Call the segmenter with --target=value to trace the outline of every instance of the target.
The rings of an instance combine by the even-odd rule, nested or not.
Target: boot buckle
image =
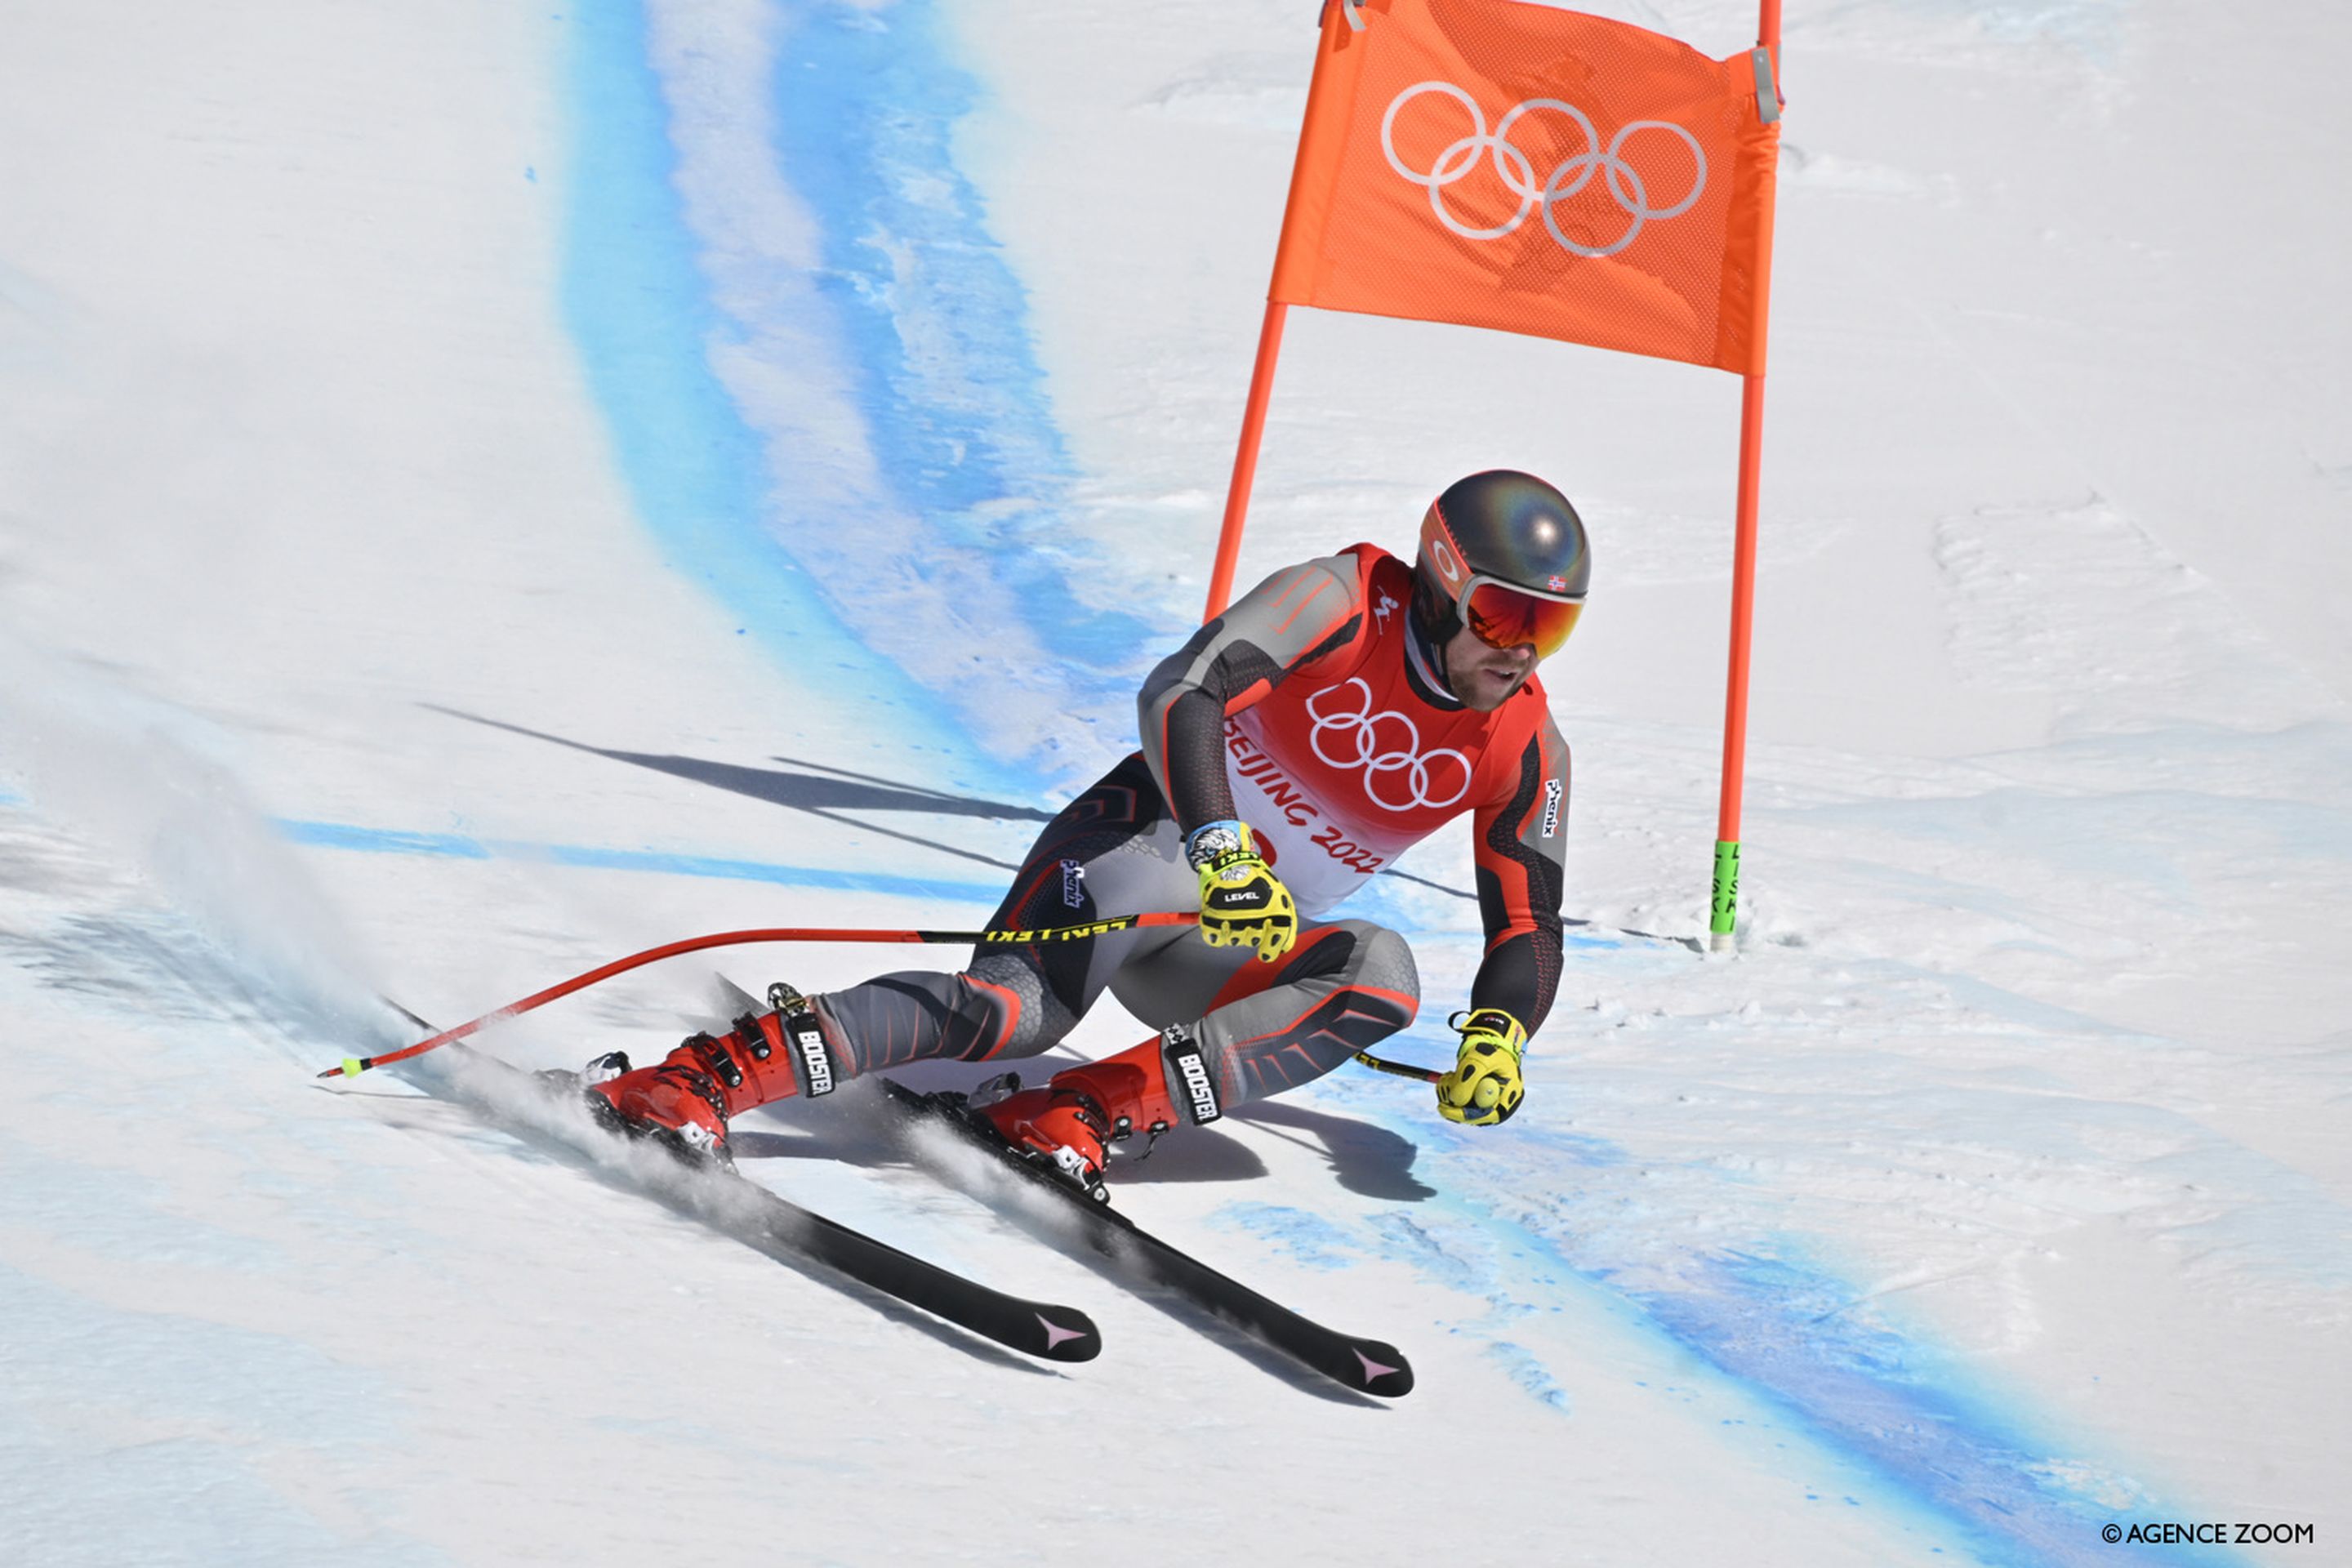
[[[684,1041],[684,1048],[691,1049],[703,1060],[732,1089],[741,1087],[743,1080],[741,1068],[725,1045],[707,1033],[697,1033]]]
[[[601,1054],[585,1064],[579,1076],[583,1085],[591,1086],[613,1080],[631,1071],[629,1058],[625,1051],[616,1050]]]
[[[1007,1099],[1021,1089],[1021,1081],[1017,1072],[1007,1071],[993,1076],[984,1080],[971,1092],[966,1102],[971,1109],[982,1109]]]
[[[772,1050],[760,1020],[749,1012],[732,1021],[736,1037],[744,1041],[746,1047],[754,1058],[761,1061],[769,1060]]]

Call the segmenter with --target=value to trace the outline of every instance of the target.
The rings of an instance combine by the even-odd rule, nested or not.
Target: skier
[[[1463,1013],[1457,1064],[1435,1085],[1439,1112],[1471,1126],[1500,1123],[1521,1104],[1523,1051],[1551,1005],[1561,965],[1560,913],[1570,758],[1534,670],[1573,630],[1588,586],[1590,556],[1581,520],[1558,489],[1525,473],[1495,469],[1461,479],[1427,509],[1412,567],[1368,543],[1275,573],[1150,672],[1139,698],[1142,744],[1045,827],[990,926],[1029,931],[1150,911],[1198,911],[1199,923],[983,949],[962,973],[902,972],[814,997],[772,986],[769,1012],[740,1017],[730,1034],[694,1036],[660,1063],[631,1071],[617,1052],[591,1088],[625,1122],[700,1151],[724,1151],[730,1118],[793,1094],[823,1095],[854,1076],[930,1058],[988,1061],[1039,1054],[1060,1041],[1106,989],[1160,1034],[1025,1090],[1010,1073],[983,1086],[972,1103],[1005,1138],[1091,1188],[1100,1183],[1109,1144],[1215,1120],[1234,1105],[1297,1088],[1412,1022],[1420,999],[1414,962],[1401,936],[1365,921],[1320,918],[1408,847],[1459,815],[1472,814],[1486,952]]]

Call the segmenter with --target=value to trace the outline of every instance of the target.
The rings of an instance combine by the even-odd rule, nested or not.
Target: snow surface
[[[975,921],[1057,795],[1130,745],[1133,682],[1197,614],[1310,58],[1307,0],[1118,6],[1052,0],[598,0],[542,11],[446,1],[186,7],[90,0],[15,10],[0,62],[0,1560],[32,1564],[1289,1561],[1814,1564],[2349,1562],[2352,970],[2340,957],[2352,846],[2352,313],[2343,306],[2346,7],[2149,0],[1792,0],[1741,948],[1699,957],[1713,810],[1737,385],[1727,376],[1494,334],[1301,311],[1291,319],[1243,575],[1362,537],[1403,547],[1429,493],[1466,468],[1508,463],[1558,477],[1593,524],[1594,609],[1548,679],[1576,754],[1570,973],[1518,1119],[1496,1131],[1446,1127],[1413,1085],[1350,1071],[1170,1144],[1126,1182],[1133,1213],[1266,1290],[1415,1356],[1418,1392],[1377,1408],[1282,1373],[887,1160],[854,1105],[753,1118],[744,1167],[787,1194],[1002,1287],[1085,1306],[1108,1347],[1085,1367],[1023,1364],[761,1256],[383,1074],[320,1086],[313,1069],[408,1037],[375,994],[466,1016],[627,950],[734,925]],[[613,984],[489,1037],[526,1066],[662,1047],[710,1005],[710,966],[688,962]],[[1431,1005],[1396,1053],[1434,1061],[1478,947],[1473,906],[1441,889],[1383,881],[1362,902],[1413,937]],[[2105,1546],[2105,1522],[2309,1524],[2297,1547]],[[1612,12],[1728,55],[1754,25],[1731,0],[1633,0]],[[727,956],[728,973],[825,986],[908,960],[826,948]],[[1467,841],[1444,835],[1408,868],[1465,887]],[[1091,1056],[1136,1037],[1108,1006],[1069,1046]]]

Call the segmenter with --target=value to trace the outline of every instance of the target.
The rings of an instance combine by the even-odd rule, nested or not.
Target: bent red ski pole
[[[1024,929],[961,931],[831,928],[764,928],[722,932],[670,942],[612,962],[401,1049],[366,1058],[351,1058],[316,1075],[320,1079],[355,1076],[371,1068],[406,1059],[472,1035],[490,1024],[532,1010],[625,972],[674,956],[713,948],[761,942],[912,943],[988,946],[1024,945],[1035,942],[1078,940],[1129,929],[1196,924],[1194,913],[1156,911],[1068,925]]]

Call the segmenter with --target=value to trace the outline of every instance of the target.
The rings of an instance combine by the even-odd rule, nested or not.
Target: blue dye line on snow
[[[1030,613],[1029,628],[1073,682],[1103,689],[1170,628],[1081,602],[1062,568],[1087,552],[1059,508],[1070,470],[1028,340],[1025,297],[985,227],[980,197],[952,163],[953,129],[978,99],[975,84],[943,51],[930,0],[906,0],[880,10],[840,5],[782,5],[773,147],[745,146],[744,157],[770,156],[819,220],[823,254],[817,289],[829,335],[845,344],[854,397],[887,499],[943,544],[978,553]],[[574,10],[574,159],[563,286],[564,310],[639,512],[675,566],[706,587],[797,677],[846,680],[898,731],[953,752],[970,784],[1022,788],[976,746],[950,705],[850,630],[825,602],[848,585],[819,582],[792,557],[793,537],[855,526],[857,520],[798,511],[787,476],[774,476],[761,438],[709,366],[709,348],[743,335],[709,299],[673,178],[677,162],[641,7],[634,0],[586,0]],[[902,565],[922,572],[919,539]]]
[[[1171,625],[1087,606],[1073,592],[1056,553],[1075,538],[1058,505],[1072,471],[1031,344],[1026,295],[987,228],[982,197],[955,164],[956,124],[980,102],[981,89],[943,46],[937,0],[901,0],[879,8],[798,0],[781,8],[793,19],[776,66],[774,151],[781,172],[821,219],[824,281],[845,342],[876,458],[908,510],[953,543],[986,552],[995,577],[1031,610],[1030,629],[1060,662],[1065,679],[1104,685],[1166,636]]]
[[[932,743],[946,736],[970,784],[999,791],[1025,787],[971,748],[945,704],[856,638],[763,524],[764,509],[774,504],[761,442],[709,368],[707,346],[733,333],[707,297],[673,180],[676,163],[658,83],[649,65],[644,15],[634,0],[583,0],[572,8],[572,166],[562,299],[565,319],[638,513],[676,568],[703,586],[795,677],[850,684],[892,730]]]
[[[1991,1562],[2029,1565],[2104,1564],[2112,1559],[2099,1527],[2132,1510],[2067,1487],[2048,1454],[1978,1401],[1942,1381],[1908,1341],[1842,1310],[1854,1299],[1851,1288],[1781,1259],[1733,1256],[1710,1258],[1697,1279],[1675,1290],[1637,1289],[1626,1293],[1665,1334],[1794,1418],[1825,1447],[1859,1461],[1899,1495],[1958,1527],[1973,1549]],[[2190,1555],[2179,1561],[2200,1564],[2216,1559]]]
[[[299,819],[278,819],[275,825],[285,838],[299,844],[364,852],[478,860],[507,858],[588,868],[628,870],[766,883],[780,886],[982,903],[992,907],[1003,898],[1003,885],[807,867],[655,851],[473,837],[456,834],[402,831]]]
[[[1664,1338],[1790,1421],[1799,1433],[1875,1479],[1890,1501],[1954,1530],[1984,1562],[2033,1568],[2105,1565],[2114,1559],[2098,1532],[2106,1522],[2157,1516],[2147,1499],[2095,1498],[2066,1479],[2075,1462],[2049,1451],[1952,1379],[1945,1359],[1850,1310],[1859,1293],[1830,1274],[1784,1258],[1723,1253],[1692,1260],[1690,1274],[1671,1289],[1632,1283],[1626,1260],[1610,1256],[1572,1207],[1558,1214],[1568,1241],[1457,1198],[1443,1205],[1507,1242],[1513,1252],[1600,1288],[1635,1310],[1640,1326]],[[1465,1263],[1430,1242],[1420,1226],[1406,1225],[1382,1249],[1462,1290],[1493,1292],[1496,1280],[1464,1277]],[[1622,1162],[1623,1152],[1580,1135],[1561,1147],[1562,1158],[1602,1166]],[[2239,1561],[2232,1554],[2193,1552],[2167,1558],[2200,1568]],[[1561,1136],[1524,1124],[1522,1135],[1551,1145]]]
[[[282,1454],[290,1451],[330,1474],[359,1473],[404,1443],[425,1401],[374,1373],[296,1336],[234,1327],[162,1307],[119,1307],[0,1260],[0,1319],[8,1324],[8,1376],[0,1382],[0,1450],[10,1457],[0,1483],[16,1562],[338,1563],[359,1568],[441,1568],[454,1560],[431,1543],[406,1535],[392,1504],[359,1491],[325,1517],[287,1490]],[[112,1213],[84,1192],[79,1215],[55,1234],[79,1247],[92,1213]]]

